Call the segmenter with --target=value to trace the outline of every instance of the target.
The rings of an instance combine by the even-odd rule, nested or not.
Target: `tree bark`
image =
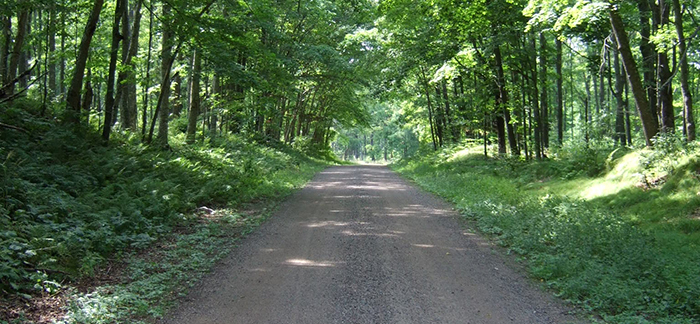
[[[197,122],[200,111],[200,88],[201,66],[201,55],[196,48],[193,50],[192,83],[189,96],[190,100],[188,106],[190,107],[189,111],[186,141],[187,144],[193,144],[195,140],[197,126]]]
[[[533,112],[534,121],[532,122],[531,127],[534,131],[534,148],[537,161],[542,159],[542,133],[541,129],[542,125],[540,117],[539,95],[538,86],[537,56],[536,40],[533,33],[530,38],[530,45],[532,53],[531,62],[532,66],[531,70],[532,92],[531,98],[532,102],[531,108]]]
[[[442,91],[445,109],[445,114],[446,130],[450,135],[450,140],[455,143],[458,139],[459,133],[454,131],[456,130],[452,117],[452,113],[449,101],[448,93],[447,88],[447,84],[446,80],[442,80]]]
[[[67,104],[66,117],[66,121],[73,124],[79,124],[80,120],[80,115],[81,93],[83,82],[83,77],[89,52],[90,44],[96,29],[104,0],[95,0],[93,7],[82,37],[76,61],[72,79],[66,97]]]
[[[626,140],[624,114],[626,108],[626,104],[623,98],[623,94],[625,81],[622,70],[620,66],[619,51],[615,50],[614,57],[615,87],[615,91],[614,93],[616,101],[616,105],[615,134],[614,139],[617,144],[618,141],[621,146],[626,146]]]
[[[673,76],[671,72],[668,55],[665,50],[658,51],[658,60],[657,64],[658,74],[657,82],[658,96],[658,105],[661,111],[661,130],[665,132],[675,132],[675,117],[673,105],[673,97],[671,80]],[[662,30],[669,24],[670,8],[666,0],[659,0],[658,9],[659,10],[660,24],[659,28]]]
[[[502,54],[501,56],[500,46],[497,45],[494,49],[494,60],[496,67],[496,73],[498,88],[498,97],[497,101],[504,118],[505,126],[511,154],[515,156],[520,155],[520,153],[513,125],[512,126],[510,111],[508,105],[508,95],[506,87],[506,81],[503,67]]]
[[[60,61],[59,70],[59,84],[58,88],[62,97],[67,95],[66,91],[65,82],[65,73],[66,61],[65,57],[61,57]],[[65,53],[66,28],[65,25],[65,11],[61,11],[61,27],[62,25],[61,34],[61,43],[60,47],[61,53]]]
[[[658,122],[649,105],[643,84],[642,83],[637,66],[631,51],[628,38],[621,18],[615,9],[610,8],[609,12],[609,16],[614,35],[617,41],[617,45],[622,58],[622,62],[626,72],[628,81],[631,86],[632,93],[635,99],[636,106],[641,120],[647,146],[652,146],[652,138],[658,133]]]
[[[112,28],[112,37],[110,55],[110,61],[108,71],[108,76],[106,82],[105,108],[102,138],[105,142],[109,140],[112,125],[114,120],[115,106],[117,102],[115,99],[115,79],[119,48],[119,44],[123,37],[120,33],[120,23],[123,18],[123,15],[125,11],[124,4],[125,0],[116,0],[115,13]]]
[[[4,82],[6,89],[5,97],[9,97],[14,94],[15,84],[22,53],[22,50],[27,29],[27,25],[30,13],[28,9],[24,9],[19,13],[17,26],[17,33],[14,42],[7,73]]]
[[[171,70],[174,59],[172,52],[172,32],[168,24],[171,20],[170,15],[171,9],[169,4],[164,3],[162,16],[165,20],[163,24],[161,62],[161,69],[162,77],[160,93],[158,104],[156,108],[158,115],[158,133],[156,139],[157,145],[163,148],[169,148],[168,137],[168,127],[170,112],[169,102],[170,90],[170,80]]]
[[[213,138],[217,136],[218,128],[218,101],[221,96],[221,92],[219,82],[219,76],[215,73],[212,79],[212,94],[214,99],[211,108],[211,115],[210,136]],[[284,136],[281,140],[285,140]],[[291,100],[288,104],[291,105]],[[286,130],[285,133],[283,136],[286,135]]]
[[[640,16],[640,45],[639,45],[642,56],[642,68],[644,80],[643,87],[648,99],[649,109],[655,120],[658,126],[657,99],[655,73],[656,52],[654,45],[650,43],[651,31],[650,20],[652,17],[652,12],[649,0],[638,0],[637,3]]]
[[[433,123],[433,115],[431,103],[430,99],[429,88],[430,88],[428,82],[427,77],[424,70],[422,66],[420,68],[422,75],[424,83],[425,90],[428,108],[430,129],[431,131],[431,137],[433,144],[434,149],[436,152],[437,148],[437,144],[434,126]]]
[[[557,37],[555,37],[556,54],[556,58],[555,67],[557,76],[556,80],[557,94],[557,109],[556,113],[557,123],[557,136],[558,144],[561,145],[563,144],[564,125],[563,110],[564,110],[563,103],[563,85],[562,62],[562,45],[561,40]]]
[[[18,82],[20,89],[27,89],[31,73],[24,73],[29,70],[29,63],[32,59],[32,52],[31,43],[29,43],[29,47],[24,45],[24,50],[21,50],[18,64],[17,68],[17,72],[19,76],[19,82]],[[31,32],[32,20],[34,13],[30,10],[26,23],[24,25],[25,30],[24,35],[24,39],[31,37]]]
[[[439,145],[441,148],[444,144],[445,138],[445,126],[446,124],[444,111],[440,107],[439,101],[441,96],[440,91],[438,85],[435,88],[435,114],[436,133]]]
[[[133,28],[129,28],[128,18],[129,14],[125,11],[122,33],[130,36],[124,40],[123,47],[123,64],[125,68],[119,74],[118,93],[118,97],[121,97],[121,118],[122,128],[134,131],[137,129],[137,122],[136,91],[135,66],[132,59],[137,55],[140,30],[141,10],[142,1],[137,1],[135,8],[133,10]]]
[[[629,95],[628,87],[629,89],[629,83],[626,82],[624,85],[625,115],[625,120],[627,144],[628,146],[632,146],[631,124],[630,115],[629,102],[629,98],[628,93]]]
[[[48,81],[49,93],[51,98],[55,97],[58,92],[58,87],[56,81],[56,76],[57,68],[55,56],[56,46],[56,8],[52,6],[50,14],[50,23],[51,25],[48,40],[48,48],[49,58],[50,62],[48,68]]]
[[[683,99],[683,105],[685,120],[684,127],[687,139],[690,142],[695,140],[696,135],[692,97],[689,85],[689,67],[687,55],[687,45],[683,30],[683,13],[679,0],[673,0],[673,7],[675,19],[675,25],[678,37],[678,47],[680,54],[680,81]]]
[[[11,17],[2,15],[4,16],[0,16],[0,23],[2,23],[2,41],[0,44],[0,83],[4,83],[7,78],[8,62],[8,56],[11,42],[12,38],[11,31]]]
[[[591,99],[590,86],[588,71],[587,71],[584,77],[585,77],[584,85],[585,87],[586,95],[584,99],[584,105],[582,122],[584,131],[584,138],[587,146],[590,139],[589,133],[591,125],[590,106]],[[595,80],[595,76],[591,75],[591,78]]]
[[[540,60],[541,74],[540,78],[541,84],[541,96],[540,100],[541,114],[541,120],[542,144],[543,148],[549,148],[549,118],[548,95],[548,87],[547,80],[548,82],[547,71],[547,44],[546,37],[544,32],[540,32],[539,39],[540,37]]]
[[[83,95],[82,105],[81,109],[87,114],[91,108],[91,105],[94,94],[91,82],[91,69],[88,69],[87,76],[87,80],[85,83],[85,92]]]
[[[149,30],[148,47],[146,63],[146,77],[144,85],[143,98],[142,123],[142,128],[141,133],[142,137],[142,141],[146,141],[146,130],[148,122],[148,112],[150,104],[150,96],[148,91],[151,80],[150,74],[151,72],[151,59],[152,57],[154,20],[153,7],[152,2],[149,6]]]

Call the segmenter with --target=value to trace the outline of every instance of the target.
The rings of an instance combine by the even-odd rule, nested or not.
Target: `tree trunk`
[[[632,93],[635,99],[636,106],[641,120],[647,146],[652,146],[652,138],[658,133],[658,122],[655,116],[651,110],[646,95],[645,90],[638,72],[636,64],[629,45],[629,42],[622,20],[617,11],[611,8],[609,11],[609,16],[613,32],[617,41],[617,45],[622,58],[622,62],[626,72],[628,81],[631,86]]]
[[[105,0],[95,0],[93,7],[82,37],[71,81],[66,97],[67,104],[66,117],[66,121],[73,124],[79,124],[80,120],[80,115],[81,93],[83,82],[83,77],[89,52],[91,40],[95,32],[103,4]]]
[[[374,145],[374,132],[371,132],[370,137],[371,156],[371,159],[373,162],[376,161]]]
[[[119,44],[122,38],[120,31],[120,22],[123,18],[123,15],[125,11],[124,4],[125,0],[116,0],[115,13],[112,28],[112,36],[108,74],[106,82],[105,108],[102,138],[104,141],[108,141],[110,136],[111,130],[113,123],[116,103],[115,96],[115,79],[119,48]]]
[[[136,84],[135,65],[132,59],[137,55],[140,30],[141,10],[142,2],[138,0],[133,11],[133,27],[130,31],[128,20],[129,14],[125,11],[122,33],[130,36],[124,40],[123,47],[123,64],[125,67],[124,71],[120,71],[119,75],[118,92],[121,97],[121,119],[122,127],[134,131],[137,129],[137,117],[138,113],[136,105]]]
[[[640,49],[642,56],[642,66],[644,81],[642,88],[646,93],[649,105],[649,109],[658,126],[657,99],[655,73],[656,68],[655,67],[656,57],[655,46],[650,41],[651,33],[650,20],[652,17],[652,12],[649,0],[638,0],[637,3],[640,16]]]
[[[433,114],[429,91],[429,86],[426,74],[422,66],[420,68],[424,83],[426,95],[428,109],[429,117],[429,121],[431,133],[431,137],[433,144],[434,149],[436,152],[437,148],[436,133],[434,128],[433,121]]]
[[[604,113],[608,112],[607,106],[606,93],[607,93],[605,85],[605,65],[601,65],[598,78],[599,80],[599,104],[600,108]],[[609,57],[606,57],[609,51],[605,51],[605,54],[602,59],[609,61]],[[598,116],[600,116],[600,111],[598,111]]]
[[[154,20],[153,7],[151,3],[149,9],[149,30],[148,47],[146,63],[146,77],[144,86],[143,97],[142,125],[141,133],[143,142],[146,138],[146,129],[148,122],[147,117],[148,115],[150,96],[148,91],[151,79],[150,77],[151,69],[151,59],[152,57]]]
[[[58,89],[56,81],[56,77],[57,67],[55,58],[56,44],[56,10],[52,7],[49,20],[51,25],[50,30],[48,33],[48,58],[50,62],[48,66],[48,87],[49,93],[51,98],[54,98],[58,92]]]
[[[542,126],[540,116],[539,96],[538,85],[537,56],[536,40],[534,34],[530,38],[530,45],[532,53],[531,62],[532,66],[531,70],[532,88],[532,93],[531,97],[532,103],[532,108],[534,120],[531,124],[531,127],[534,131],[534,148],[537,161],[542,159],[542,133],[541,128]]]
[[[441,109],[440,104],[441,95],[438,85],[435,88],[435,109],[434,109],[436,121],[435,120],[439,147],[442,147],[444,145],[446,128],[445,115],[443,109]]]
[[[181,97],[183,79],[181,75],[180,71],[176,71],[172,78],[174,96],[172,106],[172,114],[174,118],[178,118],[181,116],[183,109],[183,101]],[[187,87],[186,91],[188,97],[187,102],[191,101],[191,98],[189,96],[191,93],[191,76],[190,76]],[[190,65],[190,71],[192,68],[193,62],[191,60]]]
[[[505,121],[503,115],[499,113],[499,114],[496,115],[496,126],[498,146],[498,151],[499,155],[503,155],[507,153],[506,150],[506,138]]]
[[[21,51],[17,68],[17,72],[19,76],[19,81],[18,83],[21,90],[28,89],[28,82],[31,74],[24,73],[29,69],[29,63],[32,59],[32,55],[31,42],[29,42],[30,46],[27,48]],[[24,33],[24,39],[31,37],[31,31],[32,19],[34,15],[30,10],[26,23],[23,25],[26,30]]]
[[[161,71],[162,75],[161,82],[160,93],[155,113],[158,114],[158,133],[156,137],[156,144],[162,148],[169,148],[168,137],[168,126],[170,111],[169,103],[170,89],[170,83],[171,69],[174,59],[172,52],[172,32],[169,25],[171,8],[168,3],[164,3],[163,8],[162,17],[164,17],[162,37],[161,64]],[[151,127],[153,129],[154,122]]]
[[[195,140],[197,126],[197,122],[200,111],[200,88],[201,66],[201,55],[197,49],[193,49],[192,81],[192,84],[189,97],[190,101],[188,105],[190,107],[189,111],[186,141],[187,144],[193,144]]]
[[[450,135],[451,141],[456,142],[459,136],[459,132],[455,133],[456,128],[455,128],[452,117],[452,113],[449,101],[448,93],[447,88],[447,84],[446,80],[442,80],[442,91],[445,109],[445,114],[446,130]]]
[[[694,141],[696,137],[693,108],[692,96],[689,85],[689,68],[687,52],[687,45],[683,30],[683,14],[679,0],[673,0],[673,5],[675,20],[675,25],[679,42],[678,46],[680,54],[680,81],[683,99],[683,105],[685,120],[684,127],[688,142]]]
[[[591,128],[590,121],[590,105],[591,97],[589,79],[589,77],[586,73],[585,78],[584,86],[585,86],[586,95],[584,99],[584,105],[582,122],[584,130],[584,137],[587,147],[590,139],[589,134],[590,126]],[[591,76],[592,77],[595,81],[595,76]]]
[[[627,141],[626,140],[624,114],[625,109],[626,111],[626,104],[623,98],[623,94],[625,81],[620,64],[619,55],[619,51],[615,50],[614,57],[615,87],[614,96],[615,94],[617,109],[616,108],[615,130],[615,134],[614,138],[616,143],[619,141],[620,146],[625,146]]]
[[[626,81],[624,85],[624,90],[625,96],[624,94],[625,102],[625,118],[626,132],[627,144],[628,146],[632,146],[631,124],[630,115],[628,89],[629,85]]]
[[[11,96],[14,94],[16,79],[18,71],[18,67],[21,59],[22,49],[27,29],[26,27],[28,22],[30,11],[25,9],[19,13],[17,26],[17,31],[10,59],[9,65],[4,84],[6,88],[5,98]]]
[[[87,76],[87,80],[85,83],[85,93],[83,96],[82,105],[81,109],[88,115],[91,108],[91,104],[93,99],[94,94],[91,82],[91,69],[88,69]]]
[[[60,61],[59,70],[59,90],[62,97],[67,95],[66,91],[65,82],[65,73],[66,61],[65,57],[61,57]],[[61,24],[62,28],[61,37],[61,43],[60,47],[61,53],[65,53],[66,28],[65,25],[65,11],[61,11]]]
[[[542,142],[543,148],[549,148],[549,115],[548,98],[547,55],[547,41],[544,32],[540,32],[540,60],[541,74],[540,78],[541,84],[541,96],[540,103],[541,109],[541,122]]]
[[[562,45],[561,40],[557,37],[555,37],[556,53],[556,58],[555,67],[556,71],[557,103],[557,109],[556,113],[557,123],[557,136],[558,144],[563,145],[564,124],[563,111],[563,85],[562,62]]]
[[[127,70],[130,68],[126,61],[129,60],[129,48],[131,44],[131,32],[129,6],[129,0],[123,0],[123,13],[121,23],[121,43],[122,47],[121,54],[121,67],[118,73],[116,87],[115,104],[113,110],[113,126],[116,122],[118,116],[123,129],[128,129],[131,127],[127,125],[127,119],[133,119],[133,116],[129,116],[129,113],[127,107],[128,96],[126,92],[127,90]],[[119,113],[117,110],[119,107]]]
[[[213,104],[211,108],[211,114],[210,137],[217,137],[218,121],[218,109],[217,102],[221,96],[221,92],[220,87],[219,78],[218,74],[214,74],[212,80],[212,94],[214,99]],[[285,135],[286,137],[286,130]]]
[[[523,71],[523,76],[520,80],[521,95],[522,101],[521,118],[520,118],[522,126],[523,132],[522,146],[526,160],[529,160],[530,155],[529,150],[528,144],[529,132],[527,125],[527,119],[526,103],[528,99],[527,96],[527,89],[525,81],[525,76]]]
[[[12,40],[11,31],[11,17],[2,15],[0,18],[0,22],[2,25],[2,41],[0,44],[0,82],[0,86],[4,85],[5,80],[7,80],[8,62],[8,57],[10,46]]]
[[[662,120],[661,130],[665,132],[675,132],[675,117],[673,105],[673,97],[671,80],[673,76],[670,69],[668,55],[664,49],[658,52],[657,70],[658,69],[657,87],[658,91],[658,105],[661,111]],[[660,0],[657,9],[659,10],[660,24],[659,28],[662,30],[669,24],[670,8],[666,0]]]
[[[494,61],[496,66],[496,70],[498,89],[499,96],[498,94],[497,102],[503,114],[511,155],[515,156],[520,155],[520,153],[513,125],[512,126],[510,111],[508,105],[508,93],[506,87],[506,81],[503,66],[502,57],[499,45],[494,48]]]

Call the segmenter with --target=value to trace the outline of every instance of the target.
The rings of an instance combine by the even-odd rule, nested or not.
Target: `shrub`
[[[10,248],[0,251],[0,288],[4,293],[45,289],[52,283],[91,275],[110,257],[121,252],[145,247],[174,226],[188,221],[187,215],[199,206],[227,207],[248,200],[276,194],[282,186],[268,188],[264,186],[265,179],[281,171],[316,162],[289,148],[278,150],[251,143],[237,136],[221,138],[214,144],[183,145],[184,136],[176,135],[171,144],[175,150],[168,152],[152,149],[139,143],[138,136],[116,131],[109,147],[103,146],[97,135],[90,132],[80,135],[73,130],[36,118],[22,110],[8,108],[0,113],[0,120],[13,122],[30,131],[31,135],[6,129],[0,131],[0,244]]]

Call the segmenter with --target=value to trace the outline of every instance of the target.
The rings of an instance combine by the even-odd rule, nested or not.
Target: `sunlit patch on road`
[[[287,265],[305,267],[334,267],[343,262],[323,261],[315,261],[304,259],[289,259],[284,262]]]

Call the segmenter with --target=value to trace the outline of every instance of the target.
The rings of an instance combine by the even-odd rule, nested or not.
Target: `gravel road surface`
[[[547,293],[543,292],[520,272],[513,270],[512,263],[466,226],[448,204],[408,183],[384,166],[344,166],[330,168],[320,173],[302,190],[291,196],[259,230],[249,236],[199,284],[164,322],[172,324],[216,324],[353,323],[567,323],[580,321],[566,314],[570,311]]]

